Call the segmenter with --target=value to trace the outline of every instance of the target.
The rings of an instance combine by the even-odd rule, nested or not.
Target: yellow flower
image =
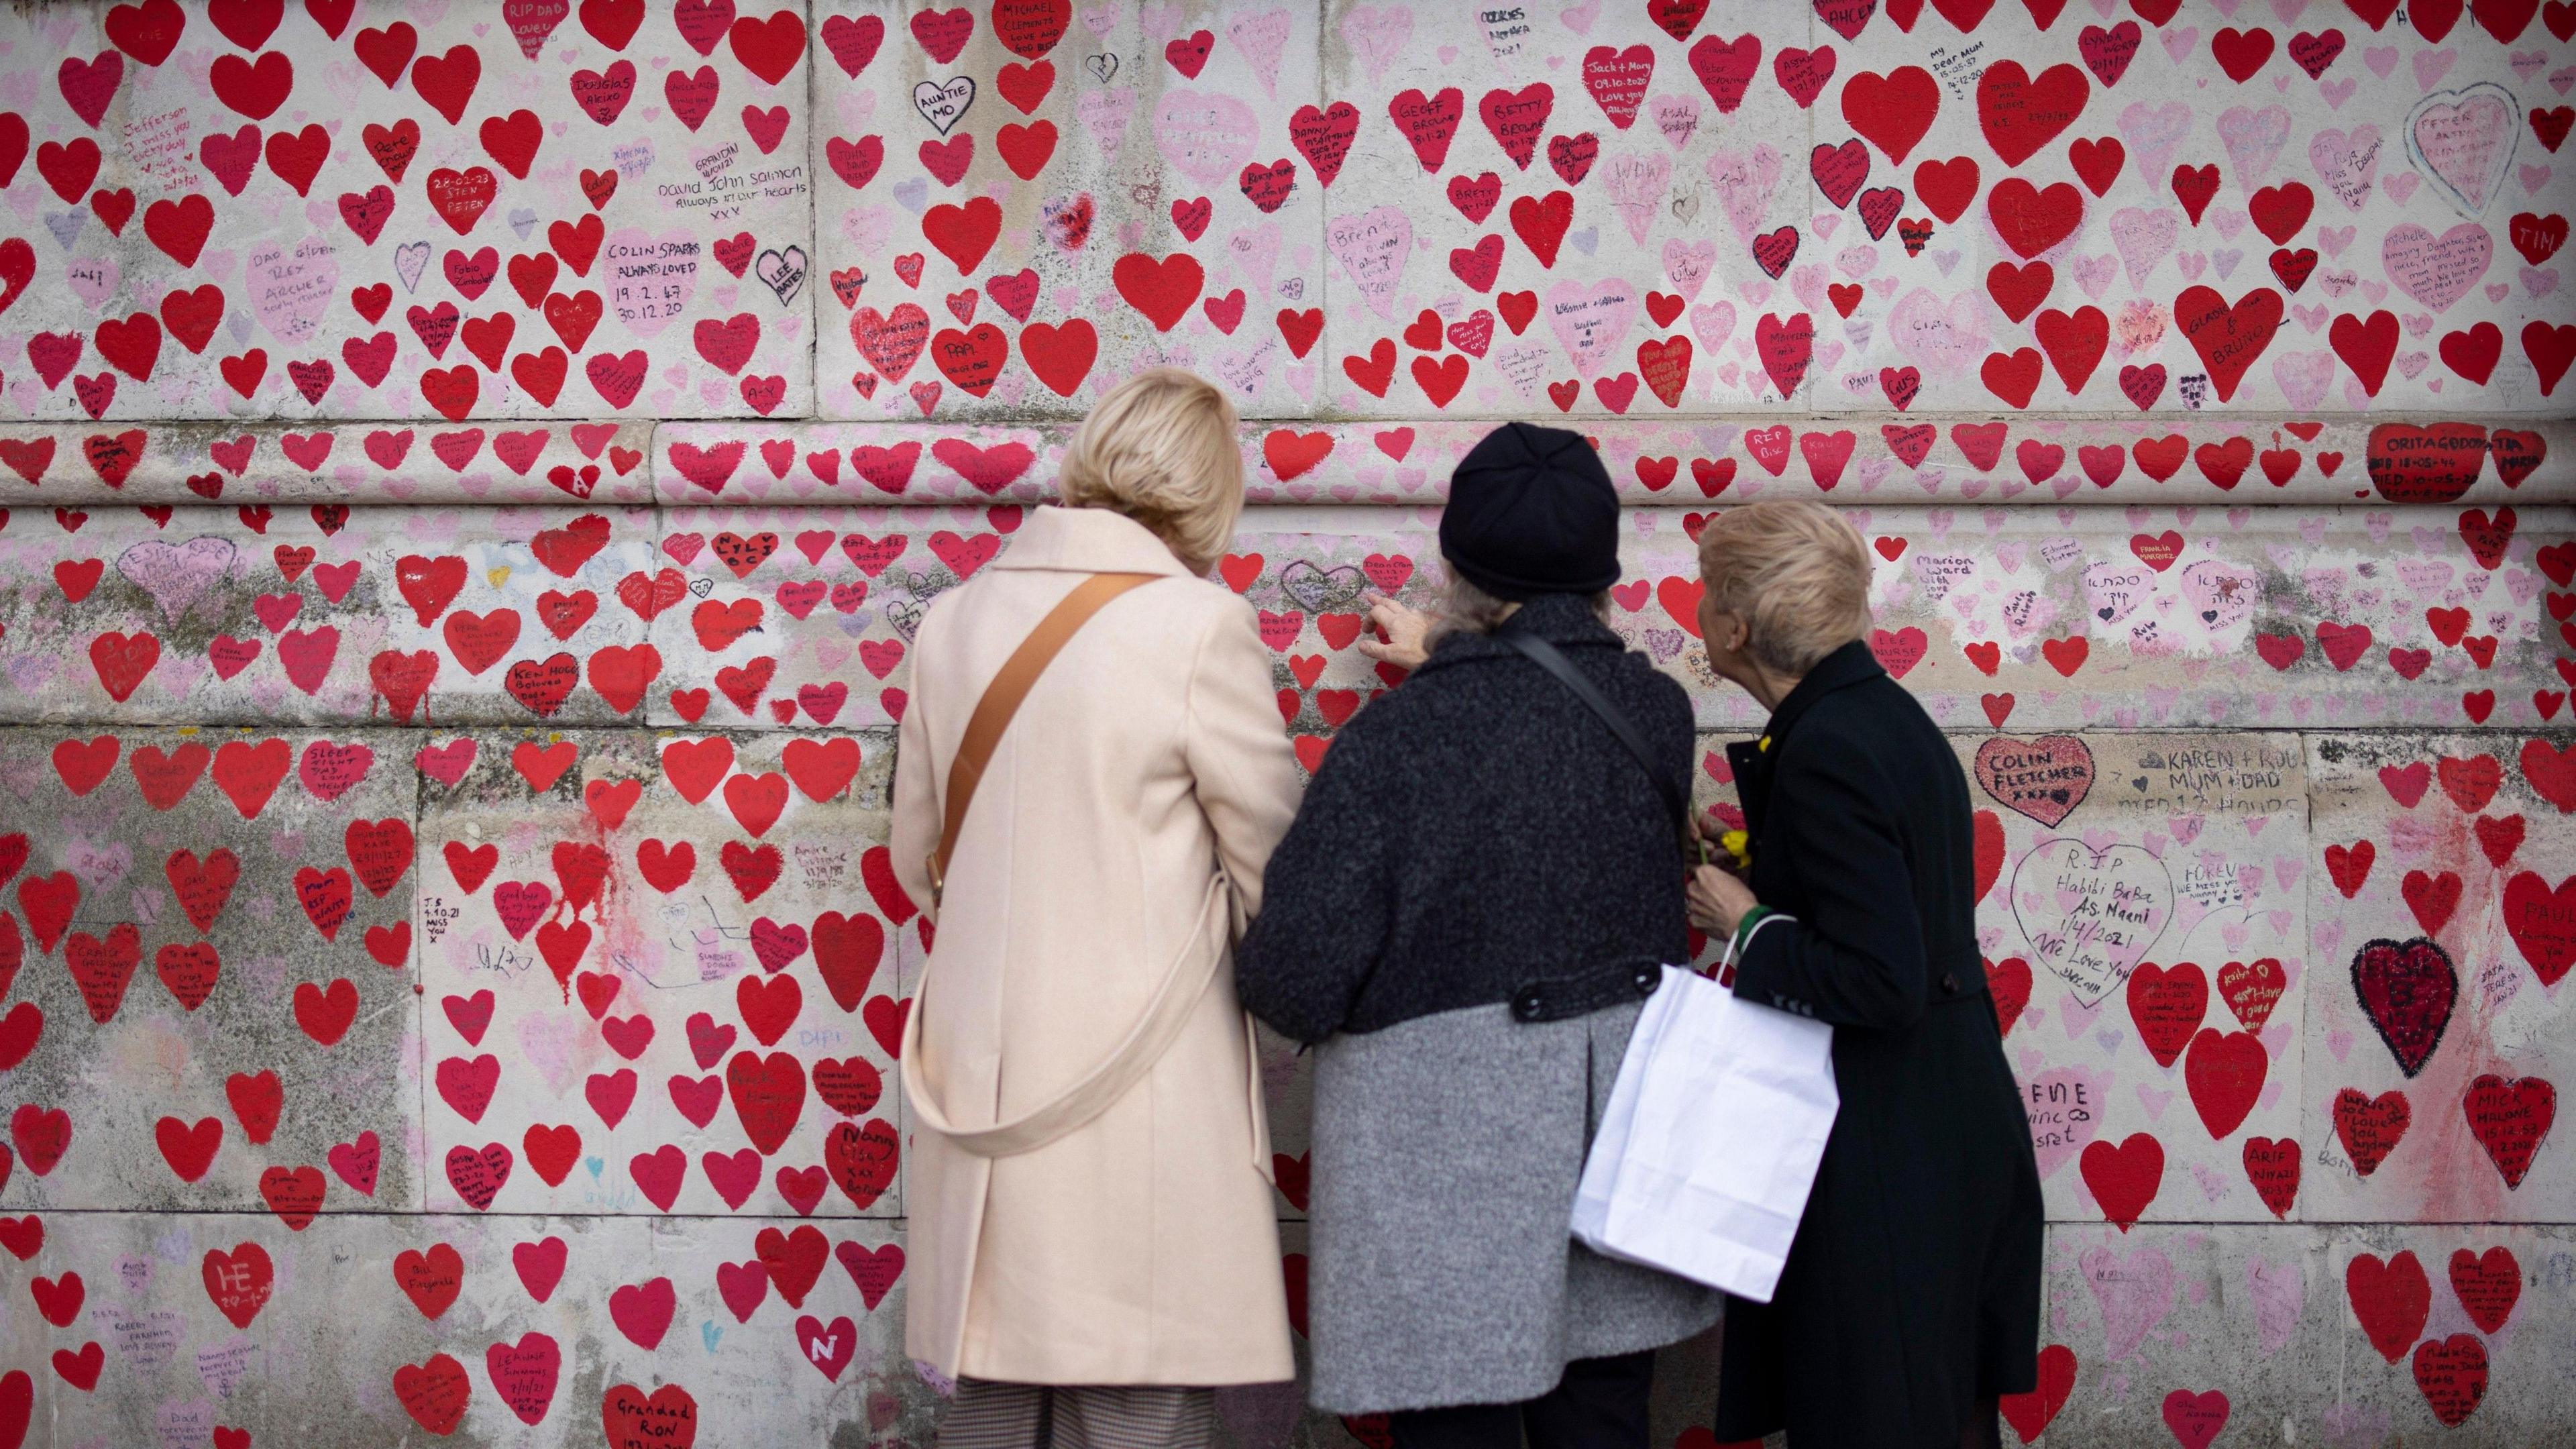
[[[1719,840],[1720,846],[1736,863],[1739,868],[1750,868],[1748,833],[1740,828],[1723,832]]]

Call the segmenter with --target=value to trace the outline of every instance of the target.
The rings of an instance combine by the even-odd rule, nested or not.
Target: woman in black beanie
[[[1382,604],[1391,642],[1364,646],[1414,673],[1341,729],[1265,875],[1266,906],[1236,956],[1237,989],[1250,1011],[1315,1052],[1308,1307],[1312,1403],[1336,1414],[1389,1413],[1398,1449],[1558,1449],[1645,1449],[1652,1352],[1716,1321],[1719,1295],[1673,1276],[1598,1256],[1569,1239],[1570,1213],[1586,1149],[1642,1004],[1666,962],[1686,960],[1680,803],[1696,741],[1687,696],[1601,622],[1607,589],[1619,579],[1617,498],[1596,451],[1577,433],[1512,423],[1487,436],[1456,468],[1439,532],[1451,593],[1422,650],[1418,615]]]

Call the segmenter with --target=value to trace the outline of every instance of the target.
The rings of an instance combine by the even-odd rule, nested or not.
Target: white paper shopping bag
[[[1838,1108],[1828,1026],[1735,998],[1731,989],[1670,965],[1649,1007],[1662,1007],[1656,1029],[1649,1037],[1643,1012],[1614,1086],[1610,1118],[1635,1079],[1615,1151],[1608,1117],[1587,1161],[1577,1201],[1574,1235],[1600,1252],[1668,1271],[1755,1301],[1769,1302],[1789,1251]]]
[[[1640,1010],[1601,1120],[1596,1129],[1580,1178],[1573,1213],[1573,1232],[1577,1239],[1601,1251],[1600,1234],[1605,1230],[1612,1186],[1629,1138],[1637,1097],[1645,1074],[1643,1064],[1679,996],[1659,987]]]

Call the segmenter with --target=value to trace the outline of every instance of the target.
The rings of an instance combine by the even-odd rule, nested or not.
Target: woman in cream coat
[[[1192,1445],[1209,1438],[1215,1386],[1293,1377],[1262,1103],[1248,1024],[1234,993],[1230,943],[1257,909],[1263,867],[1295,811],[1301,788],[1253,608],[1205,574],[1230,542],[1244,491],[1234,411],[1212,385],[1168,368],[1141,374],[1105,396],[1066,447],[1058,506],[1033,509],[1000,556],[929,610],[914,641],[911,697],[900,727],[890,846],[902,885],[937,926],[901,1062],[910,1115],[907,1352],[960,1382],[942,1442],[958,1446]],[[985,767],[934,905],[928,859],[939,843],[950,763],[985,687],[1042,618],[1089,574],[1160,575],[1103,606],[1039,675]]]

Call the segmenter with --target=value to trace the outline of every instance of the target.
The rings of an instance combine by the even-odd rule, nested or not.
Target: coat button
[[[1660,983],[1661,972],[1660,967],[1639,966],[1633,976],[1634,985],[1641,996],[1651,995]]]
[[[1945,993],[1955,995],[1959,993],[1961,989],[1960,983],[1955,973],[1945,973],[1941,979],[1940,984]]]
[[[1525,990],[1514,999],[1512,1009],[1517,1018],[1524,1021],[1534,1021],[1538,1019],[1543,1003],[1539,992],[1535,988]]]

